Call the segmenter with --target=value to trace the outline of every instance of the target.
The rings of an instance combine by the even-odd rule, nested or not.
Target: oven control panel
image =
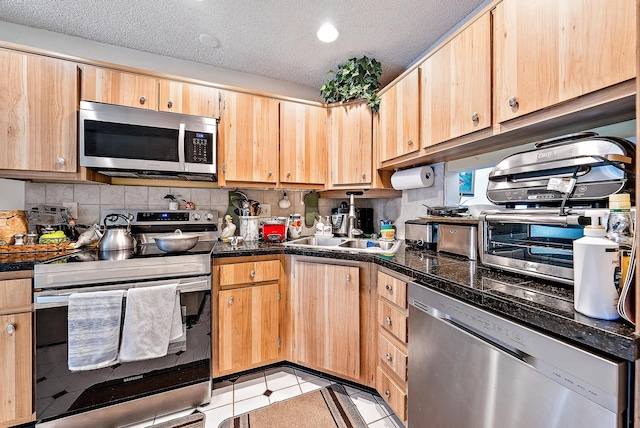
[[[212,210],[128,210],[106,210],[102,212],[101,219],[101,223],[104,223],[104,218],[110,214],[121,214],[130,219],[131,226],[173,225],[177,227],[183,225],[217,225],[218,219],[218,210]],[[126,226],[126,221],[122,218],[119,218],[115,225]]]

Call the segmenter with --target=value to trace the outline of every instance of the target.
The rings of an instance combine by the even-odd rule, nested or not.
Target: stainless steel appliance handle
[[[127,289],[172,284],[176,280],[161,280],[159,281],[154,281],[131,283],[86,287],[70,288],[59,290],[48,290],[34,293],[34,305],[36,309],[68,306],[69,296],[74,293],[117,290],[125,290],[125,298]],[[210,277],[198,277],[179,280],[176,290],[182,294],[197,291],[206,291],[211,290],[211,284]]]
[[[178,141],[178,152],[179,168],[181,171],[185,171],[185,131],[186,125],[184,122],[180,122],[179,126]]]
[[[574,215],[561,216],[556,213],[555,215],[536,214],[525,214],[527,213],[517,214],[509,213],[507,214],[497,213],[495,214],[487,214],[481,217],[483,221],[490,222],[513,223],[542,224],[567,226],[570,225],[583,225],[588,223],[584,216]]]

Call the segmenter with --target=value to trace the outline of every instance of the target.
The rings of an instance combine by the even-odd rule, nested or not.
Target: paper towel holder
[[[404,190],[430,187],[434,185],[435,178],[435,174],[432,167],[427,165],[403,170],[394,170],[391,180],[392,187],[397,190]]]

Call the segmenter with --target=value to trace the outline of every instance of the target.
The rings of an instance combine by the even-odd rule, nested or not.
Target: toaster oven
[[[559,217],[557,209],[528,209],[524,210],[485,211],[480,215],[481,227],[479,232],[481,247],[481,261],[483,265],[567,284],[573,284],[573,241],[583,236],[584,226],[589,224],[589,218],[584,216],[584,211],[573,211],[566,215]]]

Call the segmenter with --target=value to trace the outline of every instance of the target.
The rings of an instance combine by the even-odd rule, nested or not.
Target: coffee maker
[[[331,209],[331,222],[334,235],[339,236],[347,236],[348,233],[349,221],[348,215],[349,209],[347,202],[343,201],[340,205],[341,206]],[[365,234],[369,234],[374,233],[373,214],[373,208],[356,208],[356,216],[355,227],[361,230]]]

